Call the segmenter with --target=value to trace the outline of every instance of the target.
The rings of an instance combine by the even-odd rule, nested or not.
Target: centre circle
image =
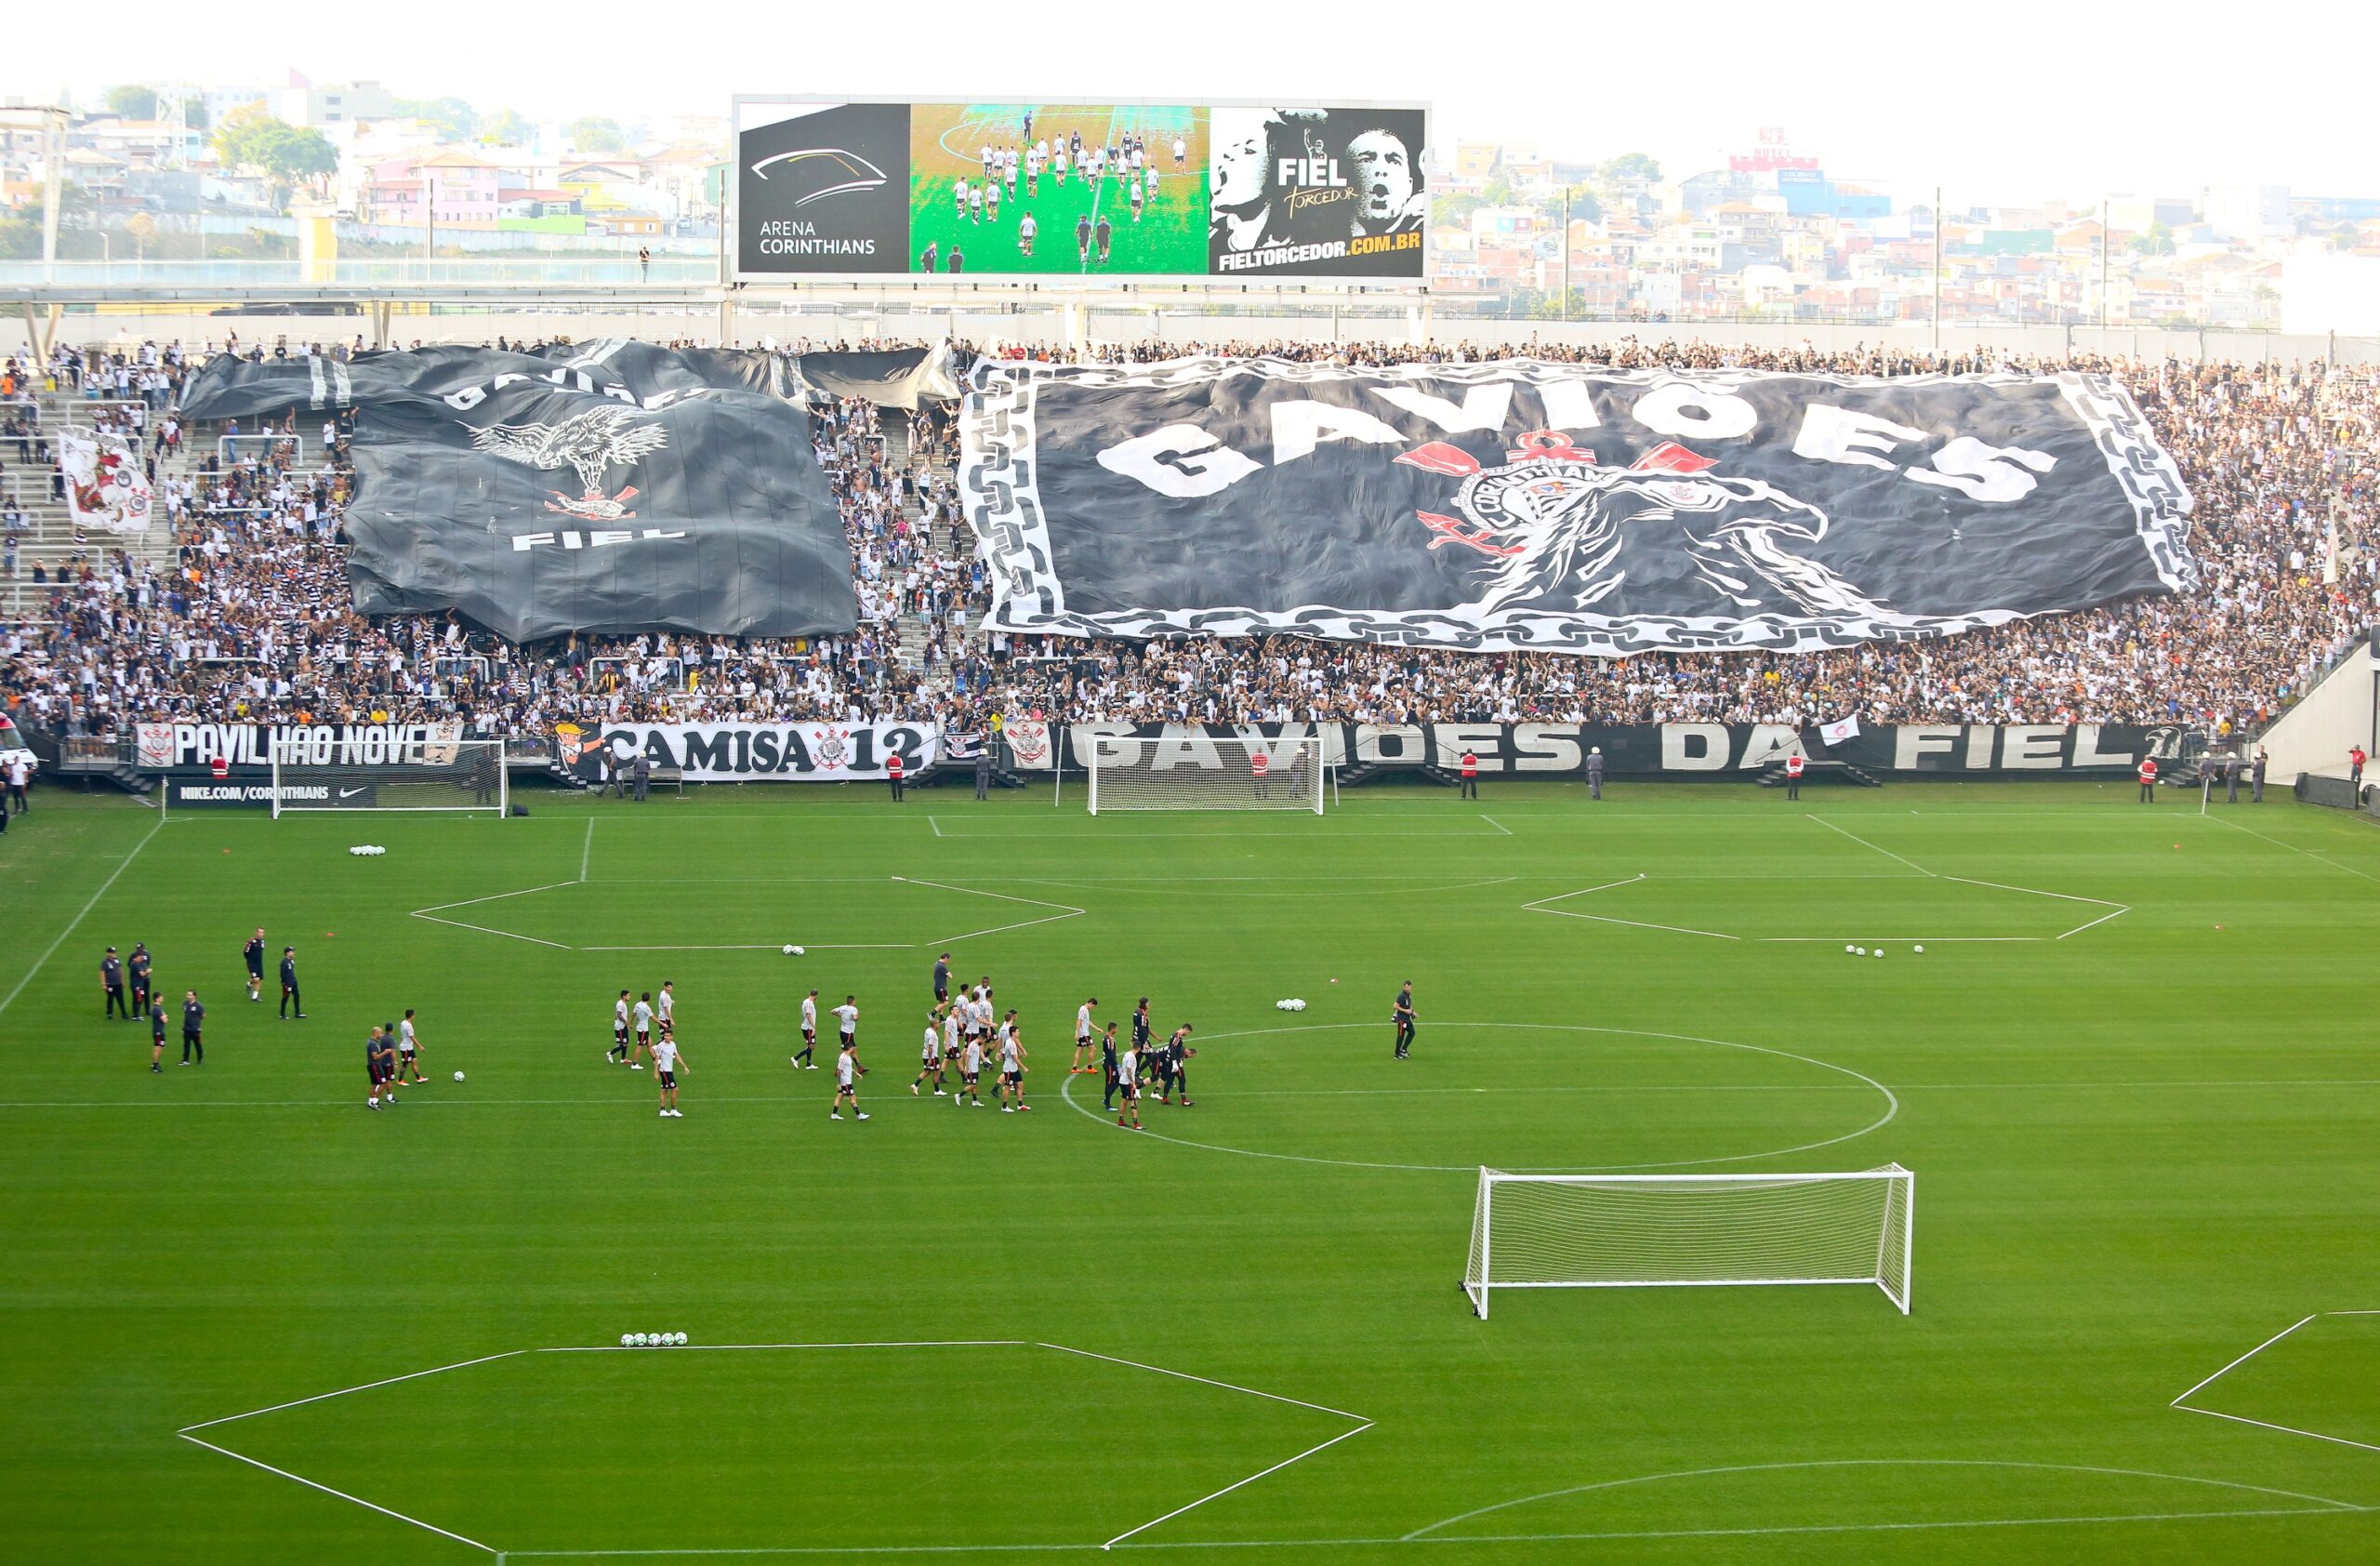
[[[1388,1028],[1372,1022],[1295,1025],[1205,1035],[1188,1074],[1195,1108],[1158,1104],[1153,1090],[1143,1095],[1141,1135],[1219,1153],[1343,1167],[1471,1174],[1483,1165],[1516,1173],[1613,1173],[1703,1167],[1810,1152],[1864,1136],[1893,1121],[1900,1103],[1886,1085],[1855,1069],[1795,1052],[1699,1036],[1589,1025],[1424,1021],[1409,1062],[1393,1059]],[[1114,1115],[1098,1108],[1098,1078],[1066,1079],[1061,1095],[1078,1113],[1114,1127]]]

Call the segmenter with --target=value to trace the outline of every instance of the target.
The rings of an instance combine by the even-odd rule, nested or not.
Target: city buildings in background
[[[1902,200],[1833,168],[1778,127],[1762,127],[1720,168],[1673,166],[1643,150],[1563,151],[1470,140],[1432,148],[1430,243],[1433,305],[1443,313],[1529,318],[2096,325],[2380,334],[2380,193],[2305,194],[2273,184],[2167,193],[2087,192],[2007,205],[1957,190]],[[371,78],[319,84],[293,72],[279,85],[121,85],[72,110],[60,166],[53,171],[35,119],[0,114],[0,264],[38,259],[46,183],[62,179],[60,259],[117,263],[294,261],[306,255],[502,258],[506,252],[615,256],[643,248],[694,269],[717,251],[729,138],[723,115],[536,122],[454,99],[409,100]]]

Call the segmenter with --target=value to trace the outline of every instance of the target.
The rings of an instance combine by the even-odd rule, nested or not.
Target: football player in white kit
[[[1015,1010],[1011,1008],[998,1031],[1000,1069],[999,1093],[1004,1100],[1003,1112],[1013,1112],[1030,1108],[1024,1101],[1025,1050]]]
[[[962,176],[955,180],[953,189],[955,208],[954,221],[963,221],[967,218],[970,186],[968,179]]]
[[[934,1096],[944,1096],[942,1041],[938,1026],[939,1017],[936,1011],[931,1010],[926,1014],[921,1050],[921,1068],[910,1086],[913,1096],[919,1095],[920,1085],[930,1078],[934,1082]]]
[[[998,219],[1001,192],[1000,186],[995,182],[986,184],[984,188],[984,209],[985,219],[997,225]]]
[[[840,1121],[842,1118],[840,1111],[843,1103],[849,1103],[857,1120],[866,1121],[869,1116],[859,1108],[856,1095],[856,1078],[866,1074],[866,1068],[857,1062],[855,1042],[851,1035],[845,1035],[835,1066],[837,1091],[830,1111],[830,1120]]]
[[[407,1007],[398,1028],[398,1083],[405,1085],[427,1083],[427,1080],[420,1070],[417,1058],[418,1042],[414,1023],[416,1010]],[[413,1073],[408,1080],[403,1074],[407,1069]]]
[[[1090,1063],[1094,1055],[1094,1043],[1092,1012],[1098,1003],[1097,997],[1091,995],[1078,1010],[1075,1055],[1068,1074],[1086,1074],[1094,1069]]]
[[[1034,253],[1034,243],[1038,231],[1038,223],[1032,213],[1027,209],[1021,218],[1017,229],[1019,248],[1022,256],[1029,259]]]
[[[793,1066],[799,1069],[816,1069],[813,1056],[817,1026],[817,989],[813,987],[800,1003],[800,1027],[802,1038],[802,1046],[800,1052],[791,1057]]]
[[[952,1095],[955,1108],[962,1102],[972,1103],[972,1107],[983,1108],[978,1084],[984,1059],[984,1050],[980,1041],[971,1036],[964,1044],[959,1059],[961,1087]]]
[[[666,1030],[653,1048],[659,1095],[659,1117],[664,1118],[683,1118],[678,1107],[677,1074],[688,1065],[672,1036]]]
[[[626,1064],[631,1050],[629,1015],[629,990],[622,989],[615,1004],[615,1042],[606,1055],[608,1060]]]
[[[633,1008],[636,1048],[629,1063],[632,1069],[643,1069],[642,1057],[650,1054],[654,1011],[649,991],[640,996]]]

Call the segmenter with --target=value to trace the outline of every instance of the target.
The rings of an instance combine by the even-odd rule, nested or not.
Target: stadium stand
[[[2366,473],[2380,445],[2380,376],[2366,366],[1763,350],[1628,339],[1613,347],[1529,352],[1620,367],[1740,367],[1873,375],[2084,369],[2119,375],[2153,421],[2197,498],[2191,541],[2207,572],[2192,596],[2144,599],[1927,644],[1785,657],[1652,655],[1619,662],[1545,654],[1469,654],[1315,641],[1103,643],[979,632],[989,589],[954,492],[958,420],[946,406],[911,415],[851,400],[813,402],[815,436],[853,549],[861,625],[855,635],[802,643],[650,633],[517,647],[454,620],[361,618],[348,595],[338,523],[350,483],[335,428],[284,421],[268,450],[180,426],[176,393],[207,355],[174,343],[59,352],[52,362],[0,361],[0,517],[7,521],[6,680],[18,717],[48,733],[104,737],[144,718],[260,722],[463,718],[480,735],[536,739],[562,720],[933,720],[971,728],[993,711],[1144,721],[1806,722],[1855,712],[1870,723],[2180,723],[2225,738],[2254,733],[2311,685],[2373,619],[2380,581]],[[51,431],[116,418],[140,436],[167,524],[126,551],[76,536],[56,488]],[[1386,362],[1508,357],[1510,349],[1216,341],[1188,351]],[[2336,582],[2323,579],[2334,503],[2341,544]],[[1161,356],[1144,347],[1083,353],[1108,361]],[[275,353],[348,351],[281,344]]]

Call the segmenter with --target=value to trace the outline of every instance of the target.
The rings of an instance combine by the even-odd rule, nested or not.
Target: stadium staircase
[[[0,503],[13,498],[25,513],[30,528],[17,535],[20,547],[16,574],[0,577],[0,620],[22,621],[45,617],[58,575],[71,564],[75,551],[73,521],[66,502],[54,495],[55,463],[20,463],[15,441],[0,442],[0,463],[5,463],[5,476],[0,476]],[[139,537],[126,538],[99,531],[86,532],[84,551],[93,563],[118,550],[154,563],[161,572],[171,568],[177,557],[174,537],[164,520],[162,500],[150,528]],[[71,424],[89,424],[91,402],[73,393],[45,392],[36,395],[40,430],[54,443],[59,432]],[[205,456],[195,431],[188,431],[180,454],[159,461],[157,472],[161,491],[166,479],[193,477]],[[52,580],[36,586],[31,573],[38,562]]]

